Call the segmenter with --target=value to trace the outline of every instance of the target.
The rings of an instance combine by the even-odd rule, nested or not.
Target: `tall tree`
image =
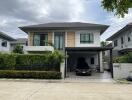
[[[128,9],[131,8],[132,8],[132,0],[103,0],[102,3],[103,8],[110,12],[115,12],[115,15],[118,15],[120,17],[124,17],[125,14],[128,14]]]

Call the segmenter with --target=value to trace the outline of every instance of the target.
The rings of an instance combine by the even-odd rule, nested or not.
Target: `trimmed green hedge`
[[[54,51],[53,53],[39,54],[0,54],[0,69],[5,70],[15,70],[13,69],[18,70],[34,70],[49,71],[60,71],[60,64],[63,60],[64,59],[64,55],[58,51]]]
[[[25,78],[26,79],[30,78],[35,79],[61,79],[61,72],[51,71],[25,71],[11,70],[0,70],[0,78]]]
[[[16,54],[0,54],[0,69],[15,69],[16,63],[16,56],[17,58]]]

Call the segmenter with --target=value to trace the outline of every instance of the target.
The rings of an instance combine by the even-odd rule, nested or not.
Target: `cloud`
[[[27,37],[26,33],[17,28],[20,26],[24,26],[27,25],[44,23],[48,22],[71,21],[78,21],[94,23],[109,24],[113,26],[119,22],[124,23],[126,22],[126,20],[129,22],[132,16],[132,12],[130,9],[130,14],[126,15],[127,16],[123,19],[120,19],[114,16],[113,13],[107,13],[101,6],[101,0],[1,0],[0,5],[0,21],[1,19],[0,27],[0,31],[3,31],[9,33],[7,34],[16,38],[19,37]],[[102,37],[102,39],[104,39],[108,37],[108,34],[111,35],[112,29],[113,31],[115,27],[111,27],[108,32],[105,33]]]
[[[23,34],[24,38],[25,37],[27,36],[22,31],[18,29],[19,26],[23,26],[33,24],[43,23],[48,22],[65,21],[76,21],[78,18],[80,14],[82,8],[81,1],[82,0],[67,0],[69,1],[63,0],[57,0],[59,1],[53,0],[12,0],[14,1],[8,0],[2,0],[0,4],[0,21],[1,19],[2,23],[0,23],[0,29],[5,31],[6,32],[11,34],[8,34],[14,37],[18,37]]]

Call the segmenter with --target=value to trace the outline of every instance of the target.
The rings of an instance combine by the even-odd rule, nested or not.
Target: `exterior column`
[[[103,58],[102,51],[100,51],[99,54],[99,59],[100,63],[99,61],[100,65],[100,72],[104,72],[103,63]]]
[[[65,58],[66,56],[65,61],[65,79],[67,76],[67,51],[65,51]]]
[[[64,62],[61,63],[60,67],[60,71],[62,75],[61,74],[62,79],[66,79],[65,78],[67,74],[67,58],[64,59]],[[67,55],[67,51],[65,51],[65,57]]]
[[[112,79],[113,77],[113,59],[112,56],[113,58],[112,54],[112,50],[110,50],[110,68]]]
[[[28,53],[25,48],[27,47],[25,46],[23,46],[23,50],[24,54],[28,54]]]
[[[60,69],[62,79],[66,78],[65,77],[65,60],[62,64],[61,62]]]

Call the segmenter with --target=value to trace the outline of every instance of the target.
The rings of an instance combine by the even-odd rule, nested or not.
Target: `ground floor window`
[[[95,63],[94,58],[95,57],[91,57],[91,64],[94,64]]]

